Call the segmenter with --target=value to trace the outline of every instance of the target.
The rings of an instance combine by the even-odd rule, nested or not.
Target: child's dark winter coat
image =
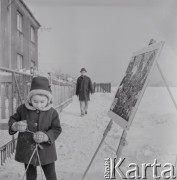
[[[23,104],[17,108],[17,112],[12,116],[10,117],[9,124],[9,134],[13,135],[13,134],[17,133],[11,130],[11,126],[14,122],[23,120],[27,120],[28,128],[29,130],[34,132],[41,131],[42,131],[48,135],[50,141],[41,143],[43,147],[43,149],[39,149],[39,154],[41,162],[42,165],[49,164],[57,160],[57,156],[55,146],[55,141],[61,132],[62,131],[59,118],[57,111],[53,108],[49,108],[49,110],[43,111],[36,110],[32,110],[28,108]],[[33,139],[33,134],[32,134],[28,132],[19,132],[16,151],[15,160],[16,160],[23,163],[28,164],[30,158],[35,148],[36,143]],[[37,155],[35,154],[30,164],[36,165],[40,165],[37,159]]]

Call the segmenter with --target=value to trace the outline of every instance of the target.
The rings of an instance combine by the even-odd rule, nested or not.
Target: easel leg
[[[158,71],[159,71],[162,78],[164,82],[166,87],[169,94],[176,109],[177,111],[177,106],[174,96],[173,98],[173,94],[172,94],[167,82],[163,73],[157,61],[157,65]]]
[[[117,159],[117,161],[120,156],[122,152],[122,150],[125,145],[127,133],[126,130],[123,130],[122,134],[118,147],[116,154]]]
[[[124,147],[126,143],[126,139],[127,133],[125,129],[122,131],[122,133],[118,146],[116,153],[116,160],[115,164],[117,164],[118,160],[120,157],[122,153],[123,147]],[[114,169],[112,169],[112,173],[111,171],[113,177],[115,177],[115,173]]]
[[[97,149],[96,150],[96,151],[93,156],[85,172],[84,173],[83,177],[82,175],[82,180],[84,180],[85,177],[87,173],[91,166],[91,165],[93,162],[99,150],[107,135],[111,128],[113,123],[112,119],[111,119],[108,124],[106,128],[104,134],[103,132],[103,137]]]
[[[177,111],[177,106],[174,96],[173,98],[173,94],[172,94],[167,82],[162,70],[161,69],[159,63],[158,65],[158,61],[156,64],[159,72],[164,82],[168,92],[171,98],[176,109]],[[156,40],[152,39],[151,39],[149,43],[149,45],[150,45],[156,42]]]

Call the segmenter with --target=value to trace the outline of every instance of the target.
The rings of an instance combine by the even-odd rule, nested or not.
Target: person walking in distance
[[[86,70],[85,68],[82,68],[80,72],[81,74],[80,78],[79,76],[77,80],[76,91],[76,95],[79,96],[80,105],[81,115],[82,116],[86,115],[87,114],[88,106],[88,102],[90,99],[90,93],[93,93],[93,87],[92,82],[90,78],[91,77],[86,76],[87,71]]]

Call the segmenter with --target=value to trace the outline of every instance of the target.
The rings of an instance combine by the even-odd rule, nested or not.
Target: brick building
[[[24,2],[23,0],[0,0],[0,20],[1,18],[0,25],[0,67],[11,68],[9,69],[19,70],[24,69],[28,70],[31,69],[29,68],[34,66],[38,67],[38,30],[40,26],[39,22],[38,22]]]

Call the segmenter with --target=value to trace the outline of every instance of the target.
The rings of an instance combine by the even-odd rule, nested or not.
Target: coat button
[[[39,113],[39,110],[36,110],[36,113]]]
[[[38,126],[38,123],[34,123],[35,126]]]

